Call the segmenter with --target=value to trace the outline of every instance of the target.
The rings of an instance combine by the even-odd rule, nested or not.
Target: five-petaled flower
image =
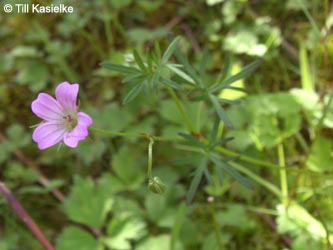
[[[85,139],[88,135],[88,128],[93,122],[90,116],[82,112],[77,112],[77,107],[76,103],[79,86],[78,84],[71,84],[67,82],[62,82],[57,87],[55,93],[56,99],[45,93],[40,93],[37,98],[32,102],[31,107],[32,111],[39,117],[43,119],[43,120],[33,132],[32,139],[38,144],[38,148],[42,150],[52,146],[58,143],[63,143],[72,148],[77,147],[78,141]]]

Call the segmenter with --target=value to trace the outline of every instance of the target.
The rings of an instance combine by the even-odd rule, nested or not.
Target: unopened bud
[[[154,177],[153,179],[149,179],[148,186],[151,192],[152,191],[153,193],[160,194],[164,194],[166,189],[166,185],[163,183],[159,177]]]

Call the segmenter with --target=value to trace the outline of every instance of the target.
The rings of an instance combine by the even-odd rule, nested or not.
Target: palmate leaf
[[[176,49],[175,51],[175,55],[179,62],[182,64],[189,75],[193,80],[201,85],[203,85],[203,84],[198,74],[195,69],[191,66],[187,59],[181,52],[179,49]]]
[[[242,68],[237,74],[231,76],[222,82],[222,85],[227,86],[236,81],[242,79],[246,77],[251,73],[258,68],[261,63],[260,61],[255,61],[251,63]]]
[[[223,174],[223,170],[220,168],[216,168],[216,171],[220,185],[222,186],[223,184],[224,178]]]
[[[192,84],[195,84],[195,81],[187,74],[178,68],[177,65],[173,64],[167,64],[166,67],[170,69],[172,72],[176,74],[183,79]]]
[[[210,160],[215,164],[216,168],[220,168],[220,169],[225,171],[226,172],[240,183],[250,189],[252,189],[252,185],[250,181],[245,177],[243,176],[237,171],[232,167],[229,165],[224,161],[222,161],[222,160],[210,155],[209,157],[209,161]]]
[[[218,85],[222,83],[229,75],[232,69],[232,60],[228,58],[227,58],[226,62],[221,69],[221,71],[218,77],[217,84]]]
[[[177,90],[184,90],[184,87],[177,83],[171,80],[166,78],[160,77],[159,81],[160,79],[160,83],[161,82],[169,87],[173,88]]]
[[[147,69],[141,57],[135,49],[133,52],[133,55],[136,62],[139,67],[143,72],[147,73]]]
[[[152,89],[156,92],[158,91],[158,83],[160,78],[161,72],[161,67],[158,67],[151,78],[150,83],[150,85],[149,85],[151,88]]]
[[[211,186],[214,186],[214,181],[208,168],[205,168],[204,170],[204,174],[208,182]]]
[[[180,37],[176,37],[170,44],[164,53],[162,57],[162,63],[165,64],[167,63],[169,59],[172,55],[177,47],[180,39]]]
[[[248,92],[245,88],[241,87],[229,86],[226,87],[222,89],[226,89],[235,90],[238,91],[248,93]]]
[[[133,74],[123,78],[122,83],[126,84],[127,83],[131,82],[134,83],[138,83],[146,79],[148,77],[140,72],[139,74]]]
[[[199,69],[199,75],[204,79],[206,79],[206,74],[207,62],[209,57],[209,53],[207,47],[206,47],[203,52],[200,62]]]
[[[207,159],[205,158],[203,158],[199,166],[196,170],[193,178],[191,182],[189,190],[186,197],[187,204],[190,204],[197,190],[203,175],[205,170],[207,167]]]
[[[231,100],[223,98],[218,97],[218,101],[221,102],[228,104],[232,104],[231,105],[235,104],[239,104],[240,102],[240,100]]]
[[[188,95],[191,101],[195,101],[193,102],[199,101],[203,101],[207,99],[208,95],[207,91],[205,90],[207,89],[205,89],[200,86],[199,87],[195,87],[191,90],[189,91]]]
[[[198,148],[206,149],[206,145],[201,142],[197,139],[195,138],[191,135],[183,133],[179,133],[180,137],[181,136],[191,144],[191,146],[200,147]]]
[[[155,49],[155,53],[158,60],[160,61],[160,60],[162,56],[161,55],[161,51],[159,43],[156,41],[155,41],[154,45]]]
[[[196,164],[202,159],[202,156],[197,155],[196,157],[195,155],[193,156],[185,157],[171,161],[172,164],[179,165]]]
[[[261,63],[261,61],[255,61],[251,63],[242,68],[237,74],[231,76],[226,78],[227,79],[222,80],[223,78],[222,76],[220,81],[218,81],[218,84],[215,84],[209,88],[211,93],[218,91],[218,92],[227,87],[232,83],[244,78],[245,78],[258,68]],[[222,73],[220,74],[225,74],[223,73]]]
[[[122,72],[120,73],[134,74],[143,73],[140,70],[134,67],[126,66],[112,63],[108,62],[102,62],[101,65],[102,67],[115,71]]]
[[[224,110],[219,102],[219,98],[213,95],[209,95],[209,97],[214,108],[218,116],[229,128],[233,128],[232,122],[230,120],[227,116]]]
[[[136,84],[127,94],[124,99],[123,102],[124,105],[132,101],[141,91],[144,85],[142,84]]]

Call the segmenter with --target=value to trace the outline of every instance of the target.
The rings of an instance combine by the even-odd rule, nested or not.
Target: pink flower
[[[76,100],[79,88],[79,84],[71,84],[67,82],[62,82],[57,87],[55,93],[56,99],[45,93],[40,93],[37,98],[32,102],[31,107],[32,111],[39,117],[43,119],[43,122],[33,131],[32,139],[38,144],[38,148],[42,150],[50,147],[58,143],[63,143],[72,148],[77,147],[78,141],[85,139],[88,135],[88,128],[93,122],[90,116],[82,112],[77,112]]]

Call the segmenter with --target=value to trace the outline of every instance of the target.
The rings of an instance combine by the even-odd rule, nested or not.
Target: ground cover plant
[[[332,101],[333,9],[331,1],[290,0],[286,1],[217,0],[183,1],[150,0],[96,1],[22,1],[19,6],[28,6],[30,11],[18,6],[16,1],[1,1],[0,33],[0,249],[112,250],[253,249],[263,250],[288,249],[333,249],[333,155],[332,146],[333,106]],[[56,13],[53,6],[71,7],[73,12]],[[50,7],[49,13],[33,12],[33,5],[43,12],[40,6]]]

